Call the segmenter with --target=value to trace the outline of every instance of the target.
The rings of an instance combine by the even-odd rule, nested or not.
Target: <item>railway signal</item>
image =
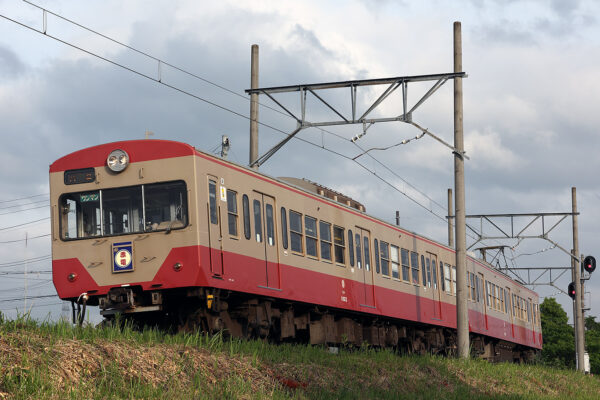
[[[583,265],[583,269],[587,272],[591,274],[596,268],[596,261],[594,257],[592,256],[587,256],[584,258]]]
[[[575,282],[571,282],[568,286],[568,294],[574,301],[576,293],[575,286]]]

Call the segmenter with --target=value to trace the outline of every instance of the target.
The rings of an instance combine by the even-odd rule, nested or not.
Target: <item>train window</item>
[[[376,269],[376,273],[380,273],[379,251],[379,244],[377,239],[374,239],[374,247],[375,255]]]
[[[448,293],[452,293],[451,277],[450,266],[449,264],[444,264],[443,274],[444,276],[444,287],[446,292]]]
[[[399,250],[398,246],[390,245],[390,257],[391,263],[392,277],[398,279],[400,278],[399,273]]]
[[[212,180],[209,180],[209,210],[210,222],[213,224],[218,224],[217,204],[216,193],[216,182]]]
[[[327,222],[323,221],[319,221],[319,231],[321,242],[320,241],[321,247],[320,245],[321,253],[321,258],[327,260],[331,261],[331,245],[332,247],[331,240],[331,224]]]
[[[143,231],[143,222],[142,191],[140,186],[134,187],[102,190],[102,197],[103,231],[105,235],[113,235],[130,233]]]
[[[318,239],[317,236],[317,226],[316,219],[309,216],[305,216],[304,220],[305,224],[306,244],[306,254],[309,256],[318,257],[317,248]]]
[[[365,270],[370,271],[370,245],[368,236],[363,236],[364,262]]]
[[[380,253],[381,273],[385,276],[389,276],[389,246],[388,242],[380,241]]]
[[[100,195],[99,191],[94,192],[76,193],[61,196],[61,231],[63,239],[72,239],[94,237],[102,235],[101,218]]]
[[[426,276],[425,259],[423,255],[421,255],[421,259],[422,277],[422,284],[425,288],[427,284]]]
[[[287,221],[287,215],[285,207],[281,207],[281,216],[282,236],[282,245],[284,249],[288,249],[288,242]]]
[[[267,242],[270,247],[275,245],[274,235],[275,237],[274,228],[274,217],[273,206],[267,203],[265,206],[266,228],[266,234]]]
[[[419,283],[419,269],[418,258],[418,254],[414,252],[411,252],[410,255],[411,266],[412,274],[412,283],[418,285]]]
[[[438,285],[437,280],[437,264],[435,259],[431,259],[431,266],[432,276],[433,288],[436,289],[437,289]]]
[[[507,287],[504,291],[504,311],[507,315],[509,312],[509,305],[510,303],[509,298],[510,298],[509,294],[509,290]]]
[[[356,263],[358,268],[362,270],[362,258],[361,245],[360,234],[356,232],[355,236],[356,256]]]
[[[298,253],[303,253],[303,246],[302,237],[303,239],[302,230],[302,214],[298,213],[291,210],[289,211],[290,231],[290,242],[291,250]]]
[[[491,305],[491,291],[490,282],[488,281],[486,281],[486,299],[487,299],[486,304],[489,308]]]
[[[451,270],[452,288],[452,293],[455,294],[456,294],[456,267],[454,266],[453,265]]]
[[[427,283],[427,287],[431,287],[432,276],[431,271],[431,265],[430,260],[431,259],[427,258],[425,260],[426,263],[421,265],[426,265],[422,268],[426,268],[426,275]]]
[[[348,243],[349,255],[349,259],[351,267],[354,267],[354,248],[353,235],[352,230],[348,230]]]
[[[107,189],[97,191],[66,194],[60,197],[60,205],[62,216],[60,222],[62,239],[78,239],[92,237],[129,234],[150,231],[178,229],[187,226],[187,190],[184,181],[171,182]]]
[[[527,300],[526,303],[526,309],[527,321],[530,322],[531,322],[530,304],[530,300]]]
[[[401,250],[402,271],[402,280],[410,282],[410,277],[409,254],[408,250],[404,249]]]
[[[227,198],[228,220],[228,231],[230,235],[238,237],[238,218],[237,197],[237,193],[231,190],[227,190]]]
[[[248,197],[245,193],[242,198],[243,214],[244,235],[246,239],[250,239],[251,237],[250,218],[249,203],[249,199]]]
[[[513,313],[513,317],[516,317],[516,306],[517,308],[516,300],[516,296],[514,293],[512,296]]]
[[[253,203],[253,208],[255,231],[255,237],[257,242],[262,242],[262,217],[261,202],[258,200],[254,200]]]
[[[498,287],[499,291],[498,293],[499,301],[499,311],[503,312],[504,308],[504,289],[500,287]]]
[[[440,282],[442,291],[446,291],[445,276],[444,272],[443,263],[441,260],[439,266],[440,278]]]
[[[335,261],[336,263],[345,264],[345,245],[344,232],[344,228],[336,226],[333,227]]]
[[[468,299],[474,301],[475,299],[475,278],[473,273],[468,271],[467,272],[467,276],[466,281],[467,285]]]

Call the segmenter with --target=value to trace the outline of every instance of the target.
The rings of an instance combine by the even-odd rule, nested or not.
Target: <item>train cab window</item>
[[[255,230],[255,237],[257,242],[261,243],[262,241],[262,217],[261,202],[258,200],[254,200],[253,203],[253,211]]]
[[[418,285],[419,283],[419,269],[418,258],[418,254],[414,252],[410,252],[411,269],[412,283]]]
[[[97,191],[66,194],[60,197],[61,221],[61,238],[67,240],[103,236],[119,235],[152,231],[169,231],[187,226],[187,190],[184,181],[169,182],[101,190]]]
[[[349,256],[350,266],[353,267],[354,267],[354,246],[353,235],[352,230],[348,230],[348,242]]]
[[[210,222],[213,224],[218,224],[217,200],[216,193],[216,182],[212,180],[209,180],[209,210]]]
[[[388,242],[380,241],[380,254],[381,272],[384,276],[388,276],[390,275],[389,270],[389,246]]]
[[[231,190],[227,190],[227,198],[228,220],[228,231],[230,235],[237,237],[238,235],[238,218],[237,197],[237,193]]]
[[[267,242],[269,246],[274,246],[275,242],[274,238],[275,236],[274,221],[274,213],[273,206],[267,203],[265,206],[266,229],[266,236]]]
[[[303,244],[302,237],[303,239],[302,228],[302,214],[298,213],[291,210],[289,211],[290,233],[290,246],[292,251],[299,253],[303,253]]]
[[[287,249],[288,247],[287,216],[286,209],[282,206],[280,210],[281,214],[281,218],[282,236],[282,245],[284,249]]]
[[[63,239],[70,239],[94,237],[102,235],[101,220],[100,194],[98,190],[94,192],[80,193],[64,195],[61,198],[61,231]]]
[[[320,244],[321,254],[321,258],[325,260],[331,261],[331,249],[332,245],[331,240],[331,224],[327,222],[323,221],[319,221],[319,232],[321,241]]]
[[[341,264],[345,264],[345,247],[344,228],[336,226],[333,227],[334,245],[334,250],[335,262]]]
[[[405,249],[401,249],[402,275],[402,280],[409,282],[410,282],[410,274],[409,255],[409,251]]]
[[[141,187],[131,187],[127,188],[109,189],[102,191],[102,199],[104,235],[112,235],[123,234],[143,231],[143,226],[142,221],[143,217],[142,202],[142,192]]]
[[[368,236],[363,236],[363,241],[364,261],[364,266],[366,270],[366,271],[370,271],[370,245]]]
[[[376,273],[379,274],[380,272],[379,252],[379,244],[377,239],[374,239],[374,247],[375,255],[376,269]]]
[[[314,257],[318,257],[317,247],[318,243],[317,230],[317,223],[315,218],[309,216],[305,216],[304,220],[305,224],[306,248],[306,255]]]
[[[356,232],[355,236],[356,256],[356,263],[358,268],[362,270],[362,258],[361,245],[360,234]]]
[[[245,193],[242,198],[243,213],[243,217],[244,235],[246,239],[250,239],[251,237],[250,211],[249,210],[249,199],[248,197]]]
[[[400,258],[399,256],[400,252],[398,247],[393,245],[390,245],[390,257],[391,265],[392,277],[398,279],[400,278],[399,271],[400,262]]]

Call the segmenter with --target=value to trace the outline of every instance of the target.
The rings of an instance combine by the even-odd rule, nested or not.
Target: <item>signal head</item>
[[[592,256],[587,256],[584,258],[583,265],[583,269],[587,272],[591,274],[596,268],[596,261],[594,257]]]
[[[575,293],[576,295],[575,286],[575,282],[571,282],[568,286],[568,291],[567,291],[569,296],[573,299],[575,299]]]

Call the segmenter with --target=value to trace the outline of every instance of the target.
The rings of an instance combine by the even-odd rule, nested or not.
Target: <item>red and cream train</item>
[[[160,321],[189,328],[213,331],[224,329],[233,336],[271,337],[277,340],[305,340],[314,343],[367,343],[378,346],[397,346],[411,352],[430,352],[452,353],[456,348],[455,255],[451,248],[365,214],[363,205],[337,192],[306,180],[272,177],[201,152],[184,143],[157,140],[137,140],[98,145],[69,154],[50,165],[53,280],[60,299],[100,306],[101,312],[107,319],[119,312],[140,319]],[[477,258],[468,258],[469,324],[473,353],[492,360],[528,360],[542,347],[538,295]]]

